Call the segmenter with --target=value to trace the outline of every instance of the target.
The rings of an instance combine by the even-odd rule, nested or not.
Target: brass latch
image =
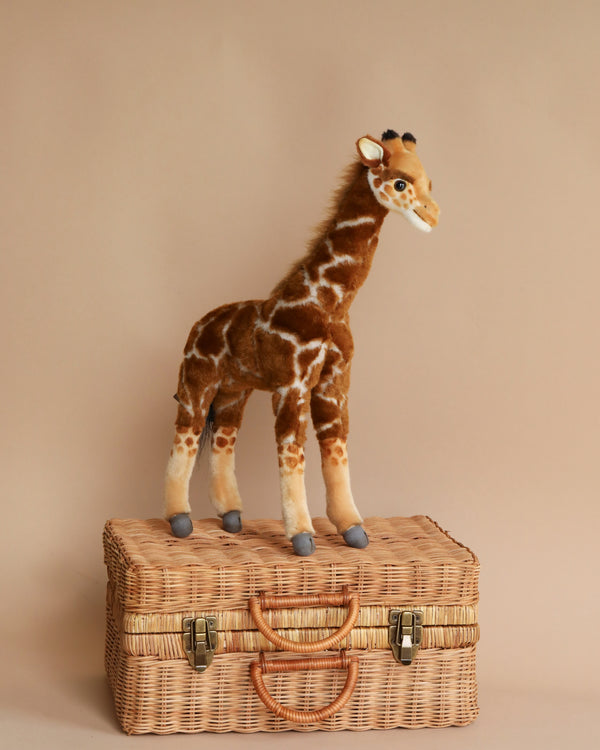
[[[410,665],[417,653],[422,641],[423,631],[423,611],[397,610],[391,610],[389,616],[389,641],[395,660],[405,665]]]
[[[197,671],[202,673],[211,665],[217,645],[216,617],[198,617],[196,618],[184,618],[183,623],[183,644],[191,666]]]

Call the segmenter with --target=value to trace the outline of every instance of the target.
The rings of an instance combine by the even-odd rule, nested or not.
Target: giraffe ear
[[[390,153],[386,147],[379,141],[371,136],[367,135],[357,140],[356,146],[360,159],[365,166],[373,168],[383,164],[389,163]]]

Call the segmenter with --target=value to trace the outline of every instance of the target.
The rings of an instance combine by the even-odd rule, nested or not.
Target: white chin
[[[403,214],[408,221],[416,228],[424,232],[429,232],[433,229],[429,224],[419,217],[413,209],[407,212],[403,212]]]

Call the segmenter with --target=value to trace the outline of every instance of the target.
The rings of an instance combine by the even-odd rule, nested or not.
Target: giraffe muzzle
[[[429,227],[433,228],[438,225],[440,209],[434,201],[431,201],[426,204],[414,209],[414,213],[424,222],[429,225]]]

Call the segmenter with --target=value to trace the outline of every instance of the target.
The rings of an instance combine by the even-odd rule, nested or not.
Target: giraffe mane
[[[331,196],[329,208],[325,218],[314,228],[313,237],[309,242],[307,252],[299,260],[294,263],[289,271],[273,289],[271,295],[279,293],[287,283],[313,254],[321,241],[328,233],[333,224],[340,205],[345,199],[349,191],[356,181],[361,173],[366,172],[368,168],[358,159],[344,169],[340,178],[340,185]]]

